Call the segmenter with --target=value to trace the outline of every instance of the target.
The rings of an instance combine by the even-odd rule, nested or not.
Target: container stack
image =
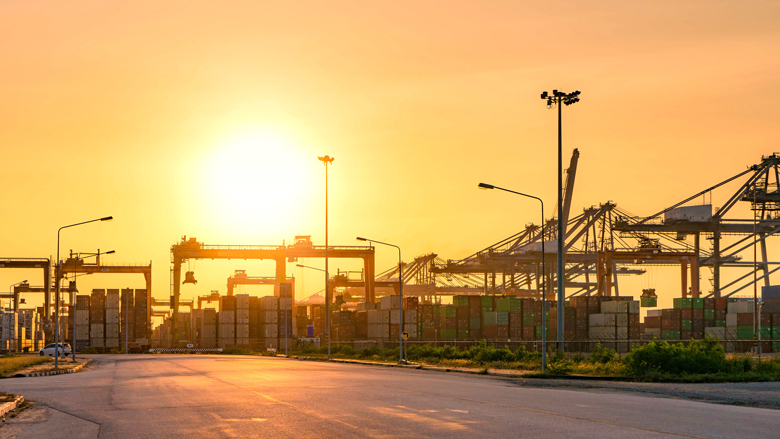
[[[236,298],[236,345],[249,346],[250,342],[249,324],[250,324],[249,298],[248,294],[240,294],[235,296]]]
[[[278,298],[279,306],[278,329],[279,339],[292,338],[293,333],[292,328],[293,323],[292,318],[292,298],[282,296]],[[353,338],[354,336],[354,327],[353,329]],[[286,286],[290,284],[282,284]]]
[[[423,311],[421,315],[423,320],[422,324],[423,332],[423,336],[425,340],[455,340],[457,336],[457,317],[458,307],[455,305],[420,305]],[[438,319],[436,319],[435,308],[439,308]]]
[[[18,334],[19,330],[18,325],[18,314],[15,312],[8,312],[0,311],[0,349],[13,351],[17,351],[19,349],[18,344]]]
[[[188,312],[178,312],[177,330],[177,334],[173,341],[175,345],[189,344],[190,340],[192,340],[192,314]]]
[[[249,297],[249,332],[250,346],[254,349],[260,349],[261,329],[262,325],[260,297]]]
[[[134,310],[134,296],[133,289],[122,289],[121,292],[120,323],[120,347],[126,346],[131,342],[135,342],[136,336],[135,338],[134,331],[135,327],[134,322],[135,315]]]
[[[308,327],[313,325],[312,320],[308,317],[308,308],[305,306],[297,306],[294,308],[293,327],[293,336],[300,337],[309,337],[308,332]],[[366,317],[366,312],[364,309],[364,320]],[[367,334],[362,337],[367,338]],[[363,305],[362,303],[357,306]]]
[[[532,341],[537,340],[535,327],[537,318],[535,299],[525,298],[521,299],[522,319],[522,340],[527,341]],[[541,320],[541,315],[539,315],[539,320]],[[538,337],[541,338],[541,333]]]
[[[224,348],[235,344],[236,306],[236,296],[221,296],[220,307],[218,333],[218,348]]]
[[[119,314],[119,289],[108,289],[106,296],[106,310],[105,333],[105,348],[119,348],[120,329],[119,328],[120,319]]]
[[[90,345],[90,295],[77,295],[74,316],[75,320],[76,350],[79,351]]]
[[[148,298],[148,294],[146,289],[135,289],[134,312],[134,335],[138,343],[143,346],[149,345],[150,330],[149,311],[150,304]]]
[[[104,289],[94,289],[91,296],[90,303],[90,346],[97,348],[101,348],[105,347],[105,324],[106,302],[106,295]]]
[[[404,300],[404,330],[409,336],[409,340],[418,340],[418,311],[419,299],[416,297],[406,297]]]
[[[203,348],[210,349],[217,348],[217,312],[214,308],[203,309],[202,317],[203,321],[200,333],[200,347]]]
[[[265,349],[278,347],[278,342],[279,334],[278,329],[279,325],[278,321],[279,315],[279,298],[274,296],[268,296],[260,298],[261,316],[261,347],[262,345]]]
[[[355,313],[351,311],[334,311],[332,314],[332,321],[333,325],[331,331],[332,340],[336,342],[343,341],[348,341],[355,338]]]
[[[390,315],[392,310],[382,308],[383,303],[380,303],[380,309],[366,310],[367,326],[367,339],[386,340],[390,338]]]

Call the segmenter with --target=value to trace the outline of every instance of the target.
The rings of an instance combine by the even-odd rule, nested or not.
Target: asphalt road
[[[80,373],[38,378],[7,379],[0,381],[0,390],[23,395],[49,410],[45,420],[0,427],[0,437],[20,433],[20,437],[39,437],[43,430],[55,429],[55,436],[115,438],[180,437],[275,437],[283,438],[330,437],[525,437],[658,438],[665,437],[756,438],[779,437],[780,411],[641,396],[518,386],[517,380],[430,371],[243,356],[116,355],[94,357],[97,363]]]

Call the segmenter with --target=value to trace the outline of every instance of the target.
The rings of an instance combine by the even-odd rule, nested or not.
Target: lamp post
[[[558,295],[558,320],[557,333],[558,351],[563,352],[564,325],[563,316],[563,304],[565,299],[564,288],[564,272],[563,219],[562,215],[563,211],[562,154],[562,120],[561,103],[567,106],[579,102],[580,91],[569,93],[565,93],[554,89],[551,96],[545,90],[541,95],[541,99],[547,101],[548,108],[554,108],[556,105],[558,109],[558,216],[557,239],[557,273]]]
[[[546,369],[546,294],[545,279],[546,275],[545,264],[545,248],[544,243],[545,239],[544,234],[544,225],[545,221],[543,200],[538,197],[510,190],[485,183],[479,183],[478,187],[481,189],[497,189],[537,200],[541,203],[541,231],[542,265],[542,352],[542,373],[544,373]],[[559,302],[559,310],[561,307],[562,302]],[[559,325],[562,320],[558,320]]]
[[[360,241],[367,241],[371,243],[377,243],[389,246],[394,247],[398,250],[399,288],[399,315],[399,364],[406,364],[404,357],[403,340],[404,322],[403,291],[403,279],[401,251],[400,247],[396,245],[360,237],[355,238]]]
[[[60,279],[60,273],[61,265],[59,249],[60,249],[60,234],[63,229],[85,224],[100,221],[110,221],[114,218],[111,216],[106,217],[64,226],[58,229],[57,246],[57,261],[55,281],[55,295],[56,293],[55,303],[55,369],[58,368],[59,340],[59,313]],[[75,349],[74,345],[71,350]]]
[[[326,155],[318,158],[325,166],[325,230],[325,260],[326,310],[326,316],[328,355],[328,359],[331,360],[331,310],[329,281],[328,266],[328,250],[329,246],[328,241],[328,165],[332,163],[335,159]]]
[[[74,259],[74,286],[73,297],[71,297],[71,303],[73,304],[74,314],[71,318],[73,321],[73,334],[72,338],[73,342],[72,349],[72,361],[75,362],[76,358],[76,333],[75,310],[75,293],[76,295],[75,286],[75,280],[78,275],[77,270],[78,265],[76,264]],[[114,254],[115,250],[110,251],[101,253],[99,249],[97,253],[84,253],[85,257],[82,260],[87,257],[96,257],[96,264],[99,265],[100,258],[99,257],[102,253],[103,255],[110,254]],[[126,319],[126,325],[125,334],[127,334],[127,316]],[[77,259],[80,257],[81,253],[76,254]],[[126,339],[126,354],[127,352],[127,336]]]

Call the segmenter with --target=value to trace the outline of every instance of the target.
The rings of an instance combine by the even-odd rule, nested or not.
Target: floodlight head
[[[541,94],[541,99],[547,99],[548,97],[548,93],[549,92],[545,91]]]
[[[558,96],[558,90],[556,89],[553,90],[553,95],[556,96]]]
[[[483,183],[479,183],[478,187],[481,189],[485,190],[490,189],[494,189],[494,186],[489,184]]]
[[[318,159],[327,165],[327,164],[331,163],[336,159],[327,155],[323,157],[318,157]]]
[[[113,217],[111,216],[107,216],[109,217],[104,217],[99,220],[101,221],[112,221],[113,219]]]
[[[115,250],[111,250],[111,251],[106,252],[103,254],[114,254],[115,252]]]
[[[359,237],[355,238],[359,241],[369,241],[365,238]]]

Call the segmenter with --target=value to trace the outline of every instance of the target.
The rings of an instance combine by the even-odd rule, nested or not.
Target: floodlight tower
[[[562,153],[562,120],[561,103],[567,106],[579,102],[580,91],[567,93],[554,90],[551,96],[545,90],[541,95],[541,99],[547,101],[547,107],[551,109],[557,106],[558,110],[558,221],[557,244],[557,282],[558,286],[557,323],[557,333],[558,351],[563,353],[564,347],[564,331],[563,306],[565,298],[564,289],[564,273],[563,218],[562,214],[563,210]],[[543,308],[542,313],[547,312]]]

